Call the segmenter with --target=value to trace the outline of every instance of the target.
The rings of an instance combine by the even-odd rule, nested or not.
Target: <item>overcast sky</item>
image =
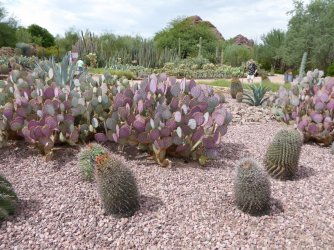
[[[82,0],[78,1],[70,0],[0,0],[7,11],[19,20],[21,26],[27,26],[34,23],[48,29],[53,35],[62,34],[70,27],[74,27],[78,30],[83,30],[88,29],[97,34],[105,32],[110,32],[120,35],[140,35],[144,37],[152,37],[157,32],[166,27],[171,20],[181,16],[199,15],[203,20],[207,20],[217,27],[225,39],[233,37],[239,34],[259,41],[262,34],[266,33],[273,28],[287,29],[287,25],[290,18],[287,12],[293,9],[293,0],[254,0],[250,1],[238,0],[168,0],[166,1],[160,0]],[[308,4],[309,0],[304,1]]]

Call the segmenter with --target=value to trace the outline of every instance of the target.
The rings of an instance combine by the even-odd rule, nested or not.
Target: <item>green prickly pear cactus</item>
[[[271,143],[268,148],[265,156],[264,163],[266,167],[267,172],[274,178],[281,179],[290,179],[294,176],[297,171],[298,165],[301,149],[303,142],[303,138],[302,134],[298,131],[293,129],[283,129],[278,132]]]
[[[16,194],[10,183],[6,178],[1,175],[0,176],[0,220],[6,219],[8,216],[14,214],[16,210],[18,199]]]
[[[123,160],[114,155],[104,154],[96,157],[95,178],[97,182],[98,189],[98,193],[101,200],[102,205],[106,213],[112,215],[116,217],[129,217],[133,215],[140,207],[139,200],[139,196],[136,182],[135,178],[130,170],[126,168],[125,164]]]
[[[246,158],[242,160],[236,169],[236,173],[234,181],[234,194],[236,203],[239,209],[247,213],[254,215],[259,215],[267,211],[270,207],[271,186],[266,173],[258,167],[258,164],[254,160]]]

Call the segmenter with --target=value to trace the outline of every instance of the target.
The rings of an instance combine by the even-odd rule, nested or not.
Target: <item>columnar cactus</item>
[[[132,215],[140,208],[138,191],[136,181],[131,171],[127,169],[125,163],[121,159],[114,155],[104,154],[96,157],[95,178],[97,182],[98,188],[98,193],[101,200],[102,205],[106,213],[112,215],[116,217],[128,217]]]
[[[230,90],[231,96],[234,100],[235,99],[238,92],[243,92],[243,88],[241,82],[238,77],[233,77],[231,81]]]
[[[284,129],[277,133],[268,148],[265,156],[264,163],[266,167],[267,172],[274,178],[281,179],[288,179],[293,178],[298,168],[298,164],[301,150],[301,147],[303,143],[303,137],[299,131],[291,129],[290,130]]]
[[[100,155],[106,154],[108,151],[106,148],[99,144],[95,143],[90,143],[92,144],[89,144],[85,147],[81,149],[80,153],[78,155],[78,160],[80,169],[83,176],[85,180],[92,181],[94,173],[95,162],[95,158]]]
[[[10,215],[14,214],[16,210],[18,199],[16,194],[10,183],[6,179],[6,178],[1,175],[0,176],[0,220],[7,218]]]
[[[267,211],[270,206],[271,186],[266,174],[263,170],[259,168],[257,164],[254,160],[246,158],[242,160],[236,169],[236,173],[234,181],[234,194],[236,203],[240,210],[249,213],[253,215],[258,215],[263,213]]]

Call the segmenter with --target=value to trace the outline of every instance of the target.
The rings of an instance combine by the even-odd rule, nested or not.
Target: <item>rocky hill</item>
[[[211,22],[202,20],[198,15],[196,15],[192,16],[188,17],[188,18],[193,24],[204,23],[208,25],[216,35],[219,39],[225,40],[222,35],[218,30]]]

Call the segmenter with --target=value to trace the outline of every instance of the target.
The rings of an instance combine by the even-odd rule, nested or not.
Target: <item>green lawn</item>
[[[225,87],[230,87],[230,80],[224,79],[220,79],[222,80],[214,80],[211,82],[203,81],[199,80],[198,83],[212,86]],[[291,89],[291,84],[284,84],[284,85],[277,83],[265,82],[261,85],[268,87],[271,91],[276,92],[277,92],[280,86],[283,86],[288,89]],[[244,88],[248,88],[249,84],[244,83],[243,86]]]

